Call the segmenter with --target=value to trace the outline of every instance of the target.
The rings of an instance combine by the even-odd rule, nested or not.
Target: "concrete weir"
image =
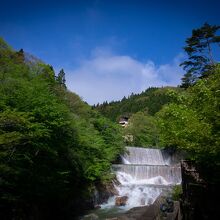
[[[123,155],[121,155],[122,160],[122,164],[118,164],[112,165],[112,171],[116,174],[117,180],[119,184],[114,185],[118,192],[118,196],[127,198],[126,204],[123,205],[123,209],[128,210],[132,208],[140,206],[144,206],[153,204],[156,199],[160,194],[171,190],[174,185],[180,184],[182,180],[181,175],[181,168],[179,163],[171,165],[169,156],[164,154],[162,150],[158,149],[147,148],[133,147],[126,147],[126,153]],[[110,198],[107,204],[103,204],[103,208],[114,206],[117,196],[114,198]]]
[[[116,164],[112,165],[112,172],[115,173],[117,181],[114,185],[117,194],[109,198],[107,202],[99,205],[100,208],[91,214],[96,214],[98,220],[105,220],[109,219],[114,220],[156,220],[163,219],[176,220],[179,212],[179,203],[174,201],[174,209],[172,213],[165,213],[170,218],[160,218],[161,213],[160,207],[163,202],[174,186],[181,184],[182,180],[180,163],[175,161],[166,153],[162,150],[158,149],[135,147],[126,147],[126,153],[121,156],[121,164]]]

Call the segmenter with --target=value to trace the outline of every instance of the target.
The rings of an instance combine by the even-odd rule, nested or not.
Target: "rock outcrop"
[[[122,196],[120,197],[116,197],[115,200],[115,205],[118,206],[125,206],[128,199],[128,197],[126,196]]]

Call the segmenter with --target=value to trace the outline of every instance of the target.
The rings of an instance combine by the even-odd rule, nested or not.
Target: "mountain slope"
[[[131,94],[128,98],[124,97],[122,100],[108,103],[106,101],[102,104],[94,106],[95,110],[96,109],[102,114],[106,117],[110,118],[112,121],[116,121],[121,117],[128,117],[128,119],[131,115],[140,111],[144,112],[152,116],[159,111],[162,107],[164,105],[170,102],[172,99],[169,94],[170,89],[171,90],[175,90],[176,92],[180,92],[181,90],[180,88],[172,87],[168,87],[156,88],[152,87],[139,94]]]
[[[123,149],[122,136],[118,126],[102,116],[81,100],[78,95],[68,91],[64,85],[59,82],[52,67],[37,60],[35,58],[26,62],[24,50],[14,51],[1,39],[0,40],[0,136],[0,171],[1,175],[0,182],[0,219],[72,219],[77,212],[82,211],[82,207],[90,197],[96,184],[110,179],[110,165]]]

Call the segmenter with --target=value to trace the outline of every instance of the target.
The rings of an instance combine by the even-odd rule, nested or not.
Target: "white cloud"
[[[146,89],[151,86],[165,86],[169,85],[174,86],[179,84],[183,72],[179,66],[181,59],[180,55],[174,58],[174,60],[169,64],[157,66],[151,61],[141,62],[129,56],[121,56],[113,54],[112,52],[98,49],[92,52],[92,58],[82,61],[79,67],[73,70],[67,70],[67,85],[70,90],[78,94],[86,101],[90,104],[101,103],[104,101],[118,100],[133,93],[138,93]]]

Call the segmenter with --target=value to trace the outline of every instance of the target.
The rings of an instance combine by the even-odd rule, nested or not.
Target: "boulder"
[[[115,205],[118,206],[125,206],[128,199],[128,196],[119,196],[121,197],[116,197],[115,200]]]
[[[117,181],[115,179],[114,183],[112,182],[111,182],[104,184],[99,184],[96,186],[96,190],[94,192],[94,202],[95,206],[97,204],[101,204],[107,202],[110,197],[114,196],[118,196],[118,192],[116,188],[115,189],[115,185],[117,185]]]

